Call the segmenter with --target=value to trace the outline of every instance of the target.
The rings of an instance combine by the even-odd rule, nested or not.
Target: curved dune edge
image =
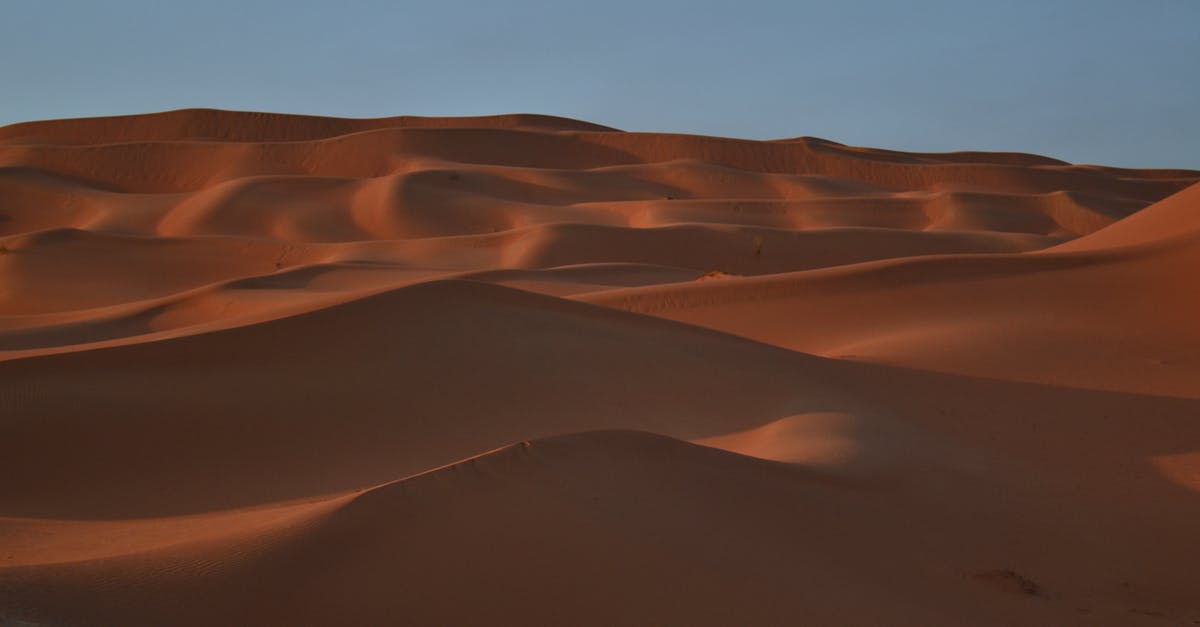
[[[1161,247],[1184,241],[1193,243],[1200,235],[1200,183],[1189,187],[1158,202],[1135,214],[1088,235],[1052,248],[1048,252],[1094,251],[1108,249],[1122,249],[1138,247]]]
[[[8,444],[0,464],[0,625],[425,624],[694,624],[1151,625],[1200,621],[1193,559],[1200,508],[1200,334],[1194,322],[1200,299],[1189,271],[1199,263],[1200,172],[1079,166],[1036,155],[970,152],[923,154],[854,147],[812,137],[764,141],[622,131],[552,116],[351,119],[185,109],[153,115],[33,122],[0,128],[0,440]]]

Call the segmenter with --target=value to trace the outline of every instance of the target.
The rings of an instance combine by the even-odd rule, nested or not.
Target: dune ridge
[[[1115,169],[1011,152],[902,153],[804,137],[768,141],[632,132],[551,116],[341,118],[195,109],[144,115],[32,122],[0,128],[0,457],[0,625],[730,625],[1152,625],[1200,623],[1195,524],[1200,518],[1200,296],[1189,270],[1200,262],[1200,171]]]

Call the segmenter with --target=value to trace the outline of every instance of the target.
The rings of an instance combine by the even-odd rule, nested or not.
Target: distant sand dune
[[[186,109],[158,114],[24,123],[0,131],[0,625],[108,626],[215,625],[1155,625],[1200,623],[1200,537],[1200,288],[1200,171],[1111,169],[1016,153],[903,153],[804,137],[767,141],[631,132],[550,116],[342,118]]]

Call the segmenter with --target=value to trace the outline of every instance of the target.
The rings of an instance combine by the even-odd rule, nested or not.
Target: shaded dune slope
[[[496,286],[466,282],[433,282],[266,323],[155,342],[4,362],[0,385],[7,410],[22,419],[7,422],[9,438],[31,444],[4,459],[8,512],[77,516],[184,511],[250,504],[274,497],[304,497],[395,478],[467,456],[494,443],[583,429],[640,427],[687,438],[722,432],[730,426],[813,408],[853,408],[853,397],[822,389],[833,382],[815,365],[822,362],[699,329]],[[18,469],[37,463],[47,466],[36,489]],[[745,371],[731,376],[720,363],[747,363]],[[240,477],[232,486],[217,477]]]

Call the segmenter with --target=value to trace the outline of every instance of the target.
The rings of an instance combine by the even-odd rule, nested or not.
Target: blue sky
[[[622,1],[441,1],[239,2],[1,0],[0,13],[0,124],[36,119],[144,112],[187,107],[209,107],[352,116],[447,115],[535,112],[581,118],[630,130],[684,132],[756,138],[814,135],[846,143],[908,150],[1021,150],[1082,162],[1130,167],[1200,167],[1200,0],[967,0],[732,2]]]

